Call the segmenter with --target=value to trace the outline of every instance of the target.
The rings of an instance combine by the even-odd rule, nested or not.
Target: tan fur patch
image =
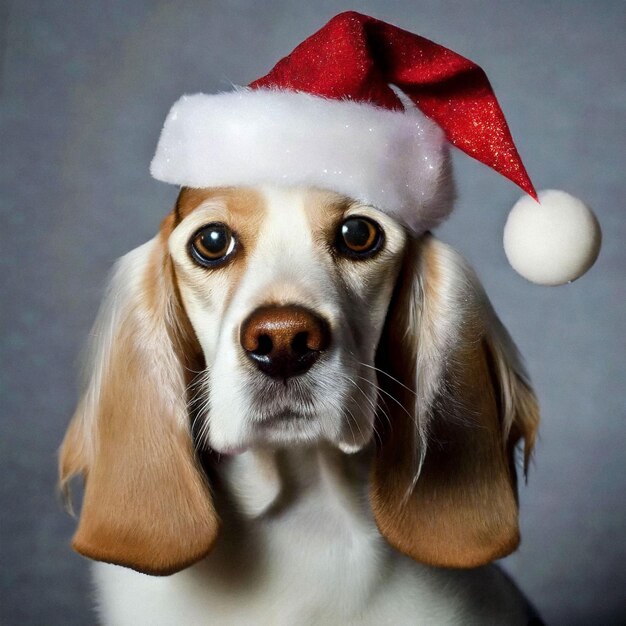
[[[176,225],[200,206],[210,201],[223,203],[238,232],[242,233],[246,240],[253,239],[255,234],[258,233],[264,215],[263,202],[260,194],[256,190],[248,188],[223,187],[225,188],[192,189],[188,188],[182,188],[178,197],[174,211],[176,218]]]
[[[352,200],[334,192],[323,190],[312,190],[306,193],[304,208],[309,222],[311,226],[311,231],[322,243],[331,243],[334,239],[336,231],[345,213],[354,203]]]

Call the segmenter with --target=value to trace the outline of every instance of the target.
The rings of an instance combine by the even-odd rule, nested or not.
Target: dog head
[[[285,446],[329,442],[349,454],[362,448],[378,435],[371,477],[371,505],[381,533],[398,549],[423,563],[471,568],[511,552],[519,542],[513,448],[524,437],[526,461],[533,444],[538,419],[535,402],[513,344],[500,324],[474,274],[456,253],[427,234],[416,239],[390,216],[333,193],[316,189],[266,187],[249,189],[182,190],[173,212],[165,219],[156,238],[120,259],[97,322],[86,389],[60,451],[61,486],[79,472],[86,480],[82,511],[73,547],[90,557],[161,575],[177,571],[205,556],[215,541],[219,524],[207,480],[196,458],[195,445],[230,454],[256,446]]]
[[[256,191],[183,192],[178,204],[179,220],[168,237],[168,247],[183,305],[200,345],[206,363],[197,394],[206,407],[198,416],[200,438],[214,450],[227,453],[261,444],[282,445],[328,440],[346,450],[358,450],[371,438],[376,397],[374,357],[407,237],[401,227],[391,218],[370,207],[358,205],[330,192],[268,189]]]

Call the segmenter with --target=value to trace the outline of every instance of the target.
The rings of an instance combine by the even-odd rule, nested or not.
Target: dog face
[[[512,341],[496,317],[474,273],[457,253],[428,234],[415,237],[385,213],[329,192],[313,189],[239,189],[183,190],[156,238],[120,259],[94,329],[85,390],[60,451],[61,487],[76,473],[86,478],[83,505],[73,547],[86,556],[156,574],[174,573],[206,555],[217,538],[220,521],[213,504],[210,485],[193,449],[200,446],[228,454],[256,446],[316,445],[323,440],[351,453],[374,440],[375,451],[370,483],[370,505],[379,530],[395,548],[421,562],[444,567],[474,567],[510,553],[519,542],[514,447],[523,438],[527,463],[538,423],[536,403]]]
[[[376,210],[325,191],[266,188],[258,190],[228,190],[183,192],[178,204],[181,220],[168,237],[168,247],[184,307],[203,351],[206,369],[198,385],[199,410],[196,418],[201,438],[214,450],[227,453],[262,444],[314,443],[324,439],[347,451],[357,451],[372,438],[377,394],[374,358],[406,242],[405,232],[395,220]]]

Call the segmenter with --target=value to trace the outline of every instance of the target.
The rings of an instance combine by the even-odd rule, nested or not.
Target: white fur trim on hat
[[[247,186],[260,184],[303,185],[329,189],[374,206],[399,219],[415,232],[423,232],[437,225],[450,213],[454,193],[446,140],[442,130],[417,109],[394,111],[348,100],[331,100],[300,92],[242,88],[231,92],[213,95],[200,94],[184,96],[173,105],[165,122],[151,166],[152,177],[162,181],[187,187]]]

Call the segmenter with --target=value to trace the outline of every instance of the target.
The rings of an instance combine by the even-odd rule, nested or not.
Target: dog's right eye
[[[189,249],[192,257],[194,261],[206,267],[214,267],[223,263],[232,255],[236,247],[236,240],[231,230],[223,223],[216,222],[205,226],[195,233],[190,242]]]

